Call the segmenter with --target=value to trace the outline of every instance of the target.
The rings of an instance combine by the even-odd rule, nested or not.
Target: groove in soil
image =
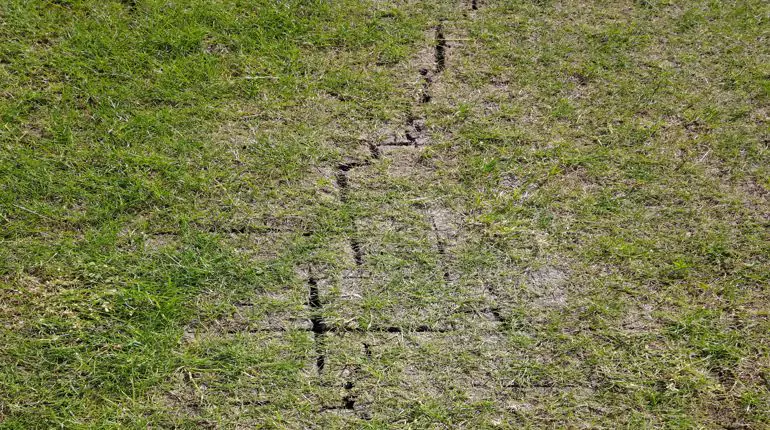
[[[340,193],[340,199],[343,203],[347,201],[349,184],[347,175],[346,170],[339,169],[336,175],[336,183]]]
[[[436,72],[439,73],[445,69],[446,65],[446,54],[447,42],[443,30],[443,23],[439,23],[436,27],[435,55],[435,64]]]
[[[433,230],[436,240],[436,245],[438,254],[440,255],[442,260],[441,263],[444,267],[443,275],[444,279],[447,283],[451,282],[451,276],[446,263],[445,258],[447,254],[446,251],[446,244],[440,235],[440,231],[433,216],[431,219]]]
[[[431,102],[432,96],[430,92],[430,88],[432,83],[432,78],[429,74],[429,70],[426,68],[421,68],[419,72],[422,77],[423,75],[422,93],[421,91],[420,103],[424,104]]]
[[[370,142],[369,141],[368,146],[372,159],[380,159],[381,155],[381,153],[378,145],[374,143]]]
[[[354,385],[352,381],[348,381],[344,383],[344,387],[347,393],[343,398],[343,408],[350,410],[354,410],[354,407],[357,400],[355,396],[351,391],[353,389]]]
[[[383,326],[359,327],[340,327],[327,330],[336,333],[342,333],[346,332],[357,333],[426,333],[449,333],[459,331],[453,328],[433,328],[426,325],[421,325],[413,328],[408,328],[397,326]],[[365,353],[369,356],[371,355],[369,345],[364,344]]]
[[[313,313],[311,317],[311,330],[314,336],[315,349],[317,354],[316,361],[316,368],[319,373],[324,369],[326,359],[324,351],[324,335],[329,329],[323,317],[320,313],[322,307],[317,280],[311,276],[308,280],[309,294],[308,301],[308,305]]]
[[[426,133],[424,120],[413,117],[410,116],[407,123],[406,137],[408,145],[412,145],[416,147],[422,145],[426,144],[428,140]]]
[[[361,266],[363,263],[363,252],[360,243],[357,238],[350,238],[350,245],[353,252],[354,260],[357,266]]]

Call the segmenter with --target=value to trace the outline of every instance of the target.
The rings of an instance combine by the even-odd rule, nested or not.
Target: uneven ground
[[[762,1],[418,1],[414,0],[160,1],[2,0],[0,12],[0,428],[547,428],[770,428],[770,4]]]

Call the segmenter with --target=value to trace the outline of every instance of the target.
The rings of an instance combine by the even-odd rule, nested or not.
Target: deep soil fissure
[[[308,297],[308,306],[311,312],[311,331],[313,334],[316,353],[316,368],[319,374],[324,370],[326,358],[325,353],[324,336],[329,330],[322,313],[322,304],[320,298],[320,294],[317,279],[311,275],[307,280],[309,290]]]
[[[446,57],[447,41],[444,34],[444,30],[443,21],[436,26],[435,47],[434,46],[435,54],[435,69],[437,73],[441,72],[445,69],[446,65]]]

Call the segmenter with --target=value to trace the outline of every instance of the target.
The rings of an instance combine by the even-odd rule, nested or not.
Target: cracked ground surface
[[[650,1],[415,1],[97,2],[50,1],[0,3],[0,91],[0,180],[0,428],[704,428],[757,429],[770,427],[770,201],[768,5],[764,2]]]

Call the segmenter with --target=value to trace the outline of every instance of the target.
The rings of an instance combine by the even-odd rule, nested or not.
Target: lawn
[[[122,0],[1,0],[0,15],[0,428],[606,428],[761,429],[770,427],[770,5],[764,1],[416,0]]]

